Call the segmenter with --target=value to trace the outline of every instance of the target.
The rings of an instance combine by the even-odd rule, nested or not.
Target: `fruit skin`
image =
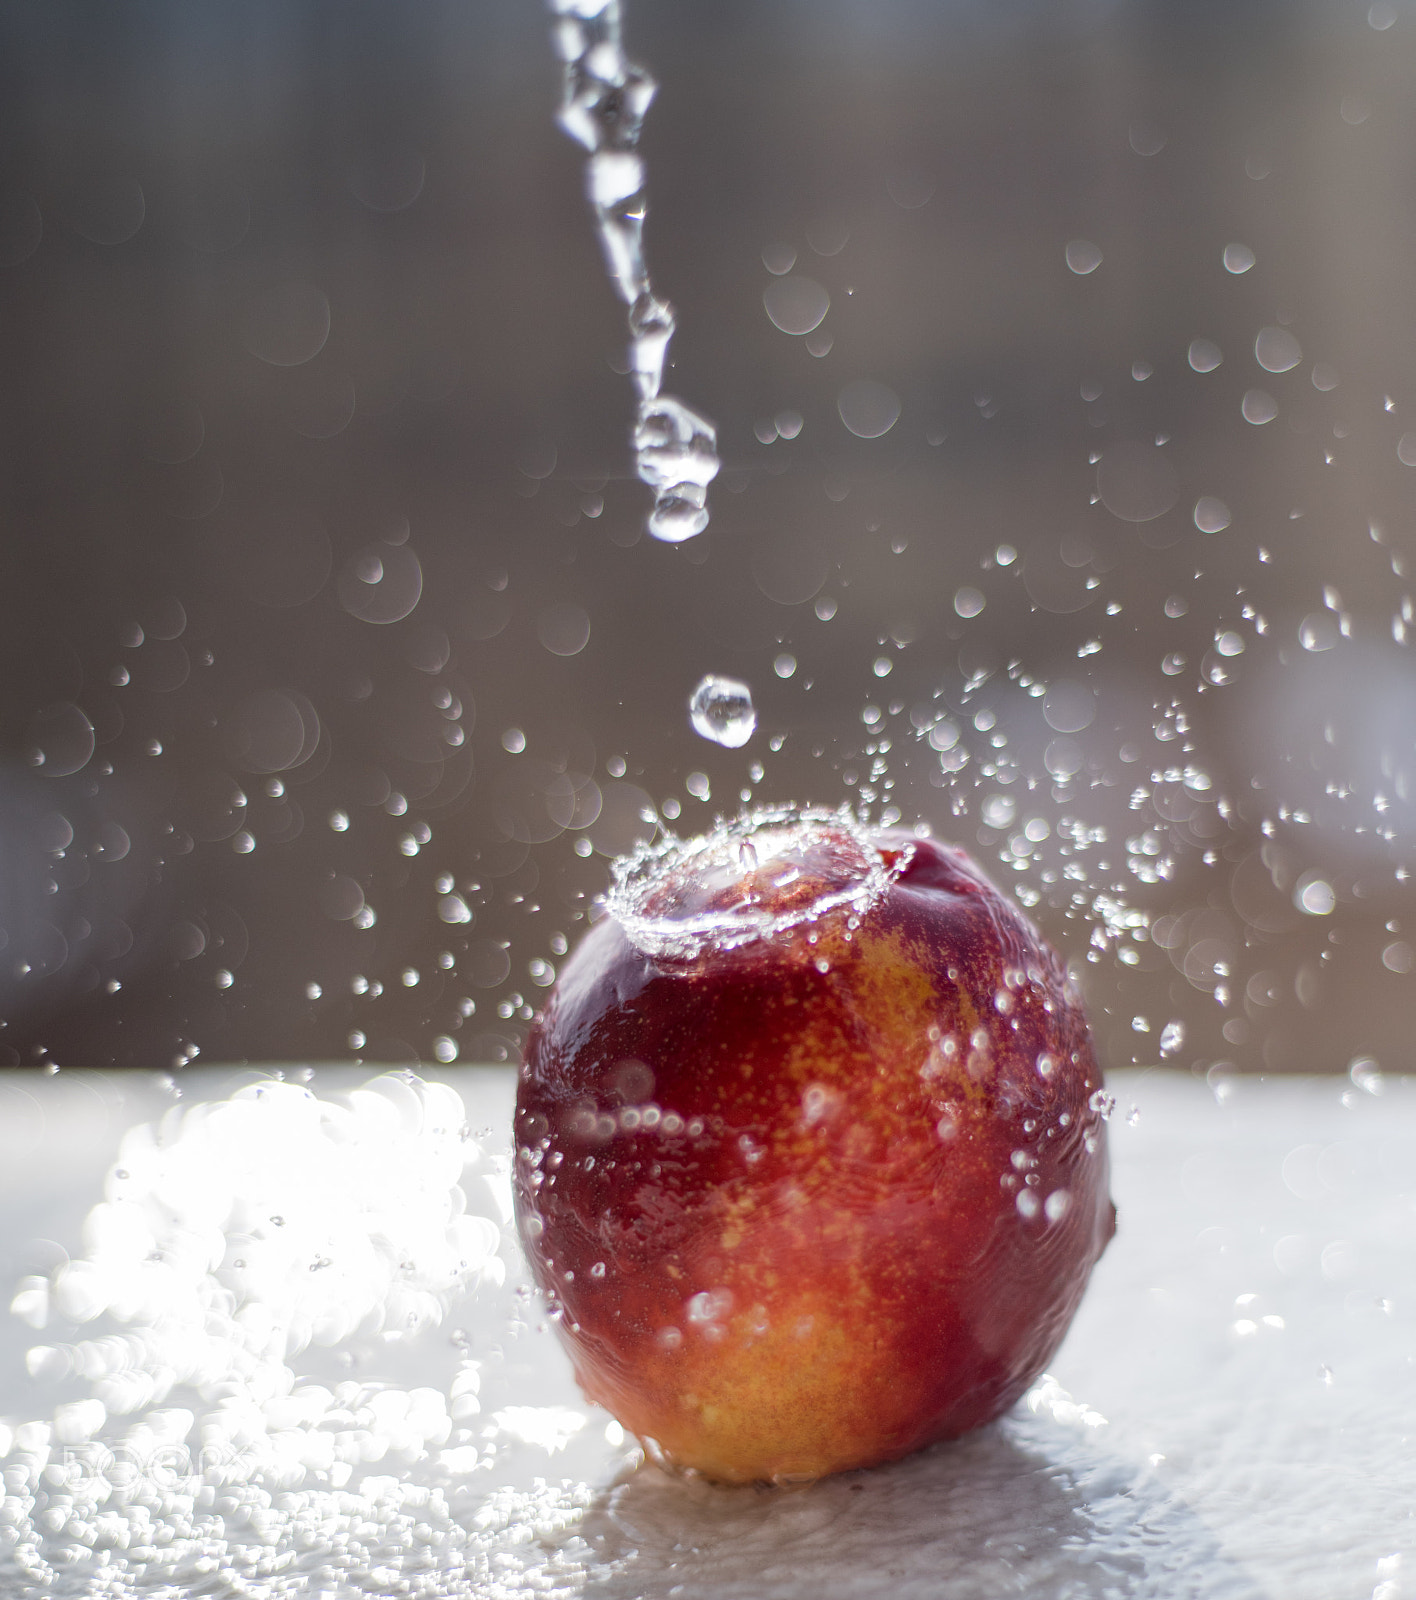
[[[681,962],[646,957],[612,917],[594,926],[567,962],[527,1042],[516,1108],[515,1203],[522,1240],[587,1398],[608,1408],[657,1458],[722,1481],[790,1481],[883,1462],[991,1421],[1021,1396],[1058,1346],[1114,1225],[1098,1071],[1085,1019],[1052,950],[959,849],[884,831],[869,840],[898,874],[853,930],[847,912]]]

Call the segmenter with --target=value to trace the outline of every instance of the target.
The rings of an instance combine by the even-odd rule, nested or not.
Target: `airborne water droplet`
[[[1293,899],[1297,908],[1312,916],[1330,915],[1336,907],[1336,894],[1331,884],[1317,873],[1305,872],[1298,880],[1294,890]]]
[[[1201,531],[1207,533],[1216,533],[1222,531],[1230,525],[1231,514],[1227,505],[1215,496],[1202,496],[1196,503],[1193,514],[1194,525]]]
[[[1326,612],[1311,613],[1304,618],[1299,628],[1300,643],[1307,652],[1320,653],[1335,648],[1339,637],[1339,626],[1336,620]]]
[[[703,678],[689,701],[691,722],[696,732],[701,736],[728,748],[738,748],[746,744],[756,729],[756,715],[749,686],[741,681],[710,674]]]
[[[1261,367],[1274,374],[1289,371],[1301,361],[1302,351],[1297,339],[1286,329],[1278,327],[1263,327],[1256,338],[1254,348],[1255,359]]]
[[[1278,407],[1274,398],[1265,391],[1255,388],[1246,391],[1241,404],[1241,410],[1245,420],[1256,426],[1261,426],[1273,420],[1278,415]]]
[[[679,543],[700,533],[707,525],[706,488],[719,470],[715,431],[709,422],[675,399],[661,395],[643,402],[634,431],[638,476],[656,491],[655,507],[648,524],[651,535],[666,542]]]

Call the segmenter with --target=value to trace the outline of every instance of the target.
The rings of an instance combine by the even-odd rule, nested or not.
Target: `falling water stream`
[[[719,470],[714,427],[682,402],[661,392],[666,355],[676,325],[673,308],[654,294],[645,258],[643,230],[648,209],[645,167],[638,148],[645,115],[657,88],[652,79],[623,53],[619,0],[555,0],[557,47],[565,62],[564,96],[559,115],[561,127],[587,149],[586,187],[612,282],[628,309],[630,362],[638,403],[633,435],[638,475],[656,494],[648,526],[654,537],[673,544],[694,537],[708,527],[707,488]]]

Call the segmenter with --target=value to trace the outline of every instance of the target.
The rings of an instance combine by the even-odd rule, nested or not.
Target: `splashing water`
[[[682,402],[660,393],[667,348],[676,326],[673,308],[654,294],[644,256],[643,230],[647,209],[644,163],[637,150],[643,122],[657,86],[644,70],[627,59],[622,46],[620,0],[550,0],[558,19],[554,38],[565,65],[563,100],[558,119],[563,129],[588,151],[586,186],[611,278],[628,311],[630,365],[640,402],[633,435],[638,475],[656,494],[647,528],[657,539],[676,544],[700,534],[708,525],[707,487],[719,470],[714,425]]]
[[[690,719],[695,730],[702,737],[728,748],[739,748],[746,744],[756,730],[756,715],[749,686],[741,681],[710,674],[703,678],[689,700]]]
[[[82,1230],[83,1247],[49,1272],[21,1278],[10,1312],[38,1340],[25,1351],[24,1411],[0,1419],[0,1593],[120,1599],[196,1593],[487,1595],[503,1544],[514,1543],[552,1463],[584,1480],[615,1469],[625,1458],[549,1366],[538,1384],[516,1379],[550,1342],[545,1324],[527,1320],[529,1291],[512,1231],[508,1157],[490,1128],[510,1115],[505,1088],[476,1080],[453,1087],[402,1073],[361,1080],[337,1072],[338,1092],[266,1078],[129,1128]],[[195,1083],[197,1096],[221,1092],[210,1076]]]
[[[692,960],[709,948],[729,949],[817,921],[829,912],[847,908],[862,917],[877,901],[909,857],[903,852],[888,864],[865,830],[846,810],[834,811],[768,808],[719,826],[709,834],[685,841],[670,836],[615,863],[609,908],[637,948],[660,959]]]

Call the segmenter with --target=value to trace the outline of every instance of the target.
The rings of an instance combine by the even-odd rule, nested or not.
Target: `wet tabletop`
[[[657,83],[636,150],[603,151],[562,69],[586,41],[542,4],[126,5],[51,0],[0,6],[0,520],[7,563],[0,593],[0,1065],[166,1066],[204,1059],[515,1060],[532,1010],[617,857],[659,827],[690,837],[742,804],[863,805],[974,849],[1068,957],[1090,947],[1087,1003],[1106,1061],[1149,1064],[1167,1021],[1183,1025],[1171,1065],[1341,1072],[1358,1053],[1409,1069],[1416,800],[1414,282],[1416,24],[1395,0],[1190,5],[1108,0],[623,2],[623,42],[595,70],[641,66]],[[645,527],[674,441],[706,438],[678,412],[639,414],[664,356],[663,390],[717,430],[706,530],[672,545]],[[653,305],[640,303],[634,217],[591,211],[643,177]],[[627,75],[608,125],[629,140],[647,80]],[[705,679],[750,689],[755,734],[739,692],[689,705]],[[672,472],[697,489],[710,461],[699,446]]]
[[[0,1320],[0,1584],[7,1595],[342,1595],[869,1596],[887,1584],[900,1596],[1357,1596],[1399,1600],[1416,1591],[1409,1522],[1416,1485],[1412,1270],[1416,1085],[1399,1078],[1202,1081],[1167,1073],[1113,1074],[1112,1146],[1121,1226],[1050,1374],[997,1426],[892,1466],[785,1493],[676,1480],[645,1464],[608,1415],[584,1405],[528,1285],[508,1216],[510,1068],[370,1077],[367,1068],[323,1067],[268,1074],[211,1067],[171,1080],[144,1074],[12,1073],[0,1079],[0,1260],[11,1311]]]

